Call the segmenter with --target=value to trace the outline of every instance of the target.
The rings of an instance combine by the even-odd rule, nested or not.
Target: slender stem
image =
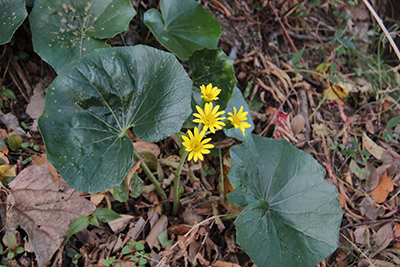
[[[162,200],[167,200],[167,196],[165,192],[158,181],[154,176],[153,174],[147,165],[143,160],[140,165],[141,167],[148,177],[153,185],[154,185],[156,190],[160,196]],[[142,160],[142,158],[138,152],[136,151],[135,150],[134,155],[135,159],[139,161],[140,160]],[[170,211],[170,207],[169,202],[164,202],[164,206],[168,213]]]
[[[179,187],[179,183],[181,171],[183,167],[183,165],[189,152],[185,150],[180,160],[176,173],[174,173],[175,177],[174,182],[174,193],[173,191],[174,197],[172,213],[172,216],[176,216],[178,209],[180,201]]]
[[[393,39],[388,31],[380,18],[368,1],[369,0],[363,0],[364,3],[367,7],[375,19],[378,23],[380,27],[383,31],[388,39],[398,58],[400,59],[400,52]]]

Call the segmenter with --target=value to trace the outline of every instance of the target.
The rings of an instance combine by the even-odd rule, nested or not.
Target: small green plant
[[[214,175],[215,173],[214,171],[210,169],[208,165],[205,164],[203,167],[203,171],[202,175],[206,177],[206,176],[210,175]]]
[[[121,216],[117,213],[110,209],[104,208],[97,208],[90,216],[84,215],[82,215],[75,220],[71,225],[67,235],[66,241],[68,241],[71,236],[76,233],[86,228],[91,224],[97,227],[99,227],[99,221],[104,222],[109,222],[116,219],[121,218]]]
[[[114,257],[110,257],[106,259],[105,258],[102,262],[104,266],[105,265],[107,267],[112,265],[116,260],[116,256],[112,256]],[[114,265],[114,267],[119,267],[116,265]]]
[[[130,255],[130,260],[135,262],[137,264],[132,266],[137,266],[141,267],[146,265],[148,262],[147,258],[149,257],[148,253],[145,253],[144,249],[145,249],[144,245],[142,243],[134,241],[134,239],[131,239],[128,244],[129,245],[124,246],[121,252],[124,255]]]
[[[4,245],[8,248],[4,251],[3,246],[0,242],[0,254],[8,253],[6,254],[8,260],[2,260],[1,264],[8,267],[9,266],[15,266],[9,262],[14,260],[16,255],[24,253],[25,251],[23,247],[18,247],[17,241],[14,233],[6,231],[4,235],[2,240]]]
[[[1,86],[3,87],[0,87],[0,95],[5,98],[10,99],[14,99],[15,101],[16,97],[12,90],[5,88],[5,86]],[[2,108],[3,104],[3,100],[0,96],[0,109]]]
[[[21,147],[26,148],[30,148],[37,152],[40,152],[40,148],[39,146],[34,144],[34,143],[25,142],[21,144]]]

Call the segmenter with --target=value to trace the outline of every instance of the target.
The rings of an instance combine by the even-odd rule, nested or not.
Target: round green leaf
[[[144,22],[149,28],[159,42],[170,51],[180,58],[186,60],[192,55],[194,51],[204,48],[208,48],[212,49],[217,48],[219,37],[222,33],[220,23],[205,10],[200,4],[193,0],[160,0],[160,7],[161,13],[153,8],[144,13]]]
[[[156,142],[180,131],[182,124],[191,112],[190,105],[191,89],[192,83],[184,69],[173,55],[153,48],[139,45],[134,47],[123,47],[99,49],[71,65],[57,77],[47,90],[44,111],[38,122],[47,152],[47,158],[72,188],[92,193],[103,191],[120,184],[132,165],[134,149],[130,139],[126,134],[129,127],[140,139],[150,142]]]
[[[243,107],[243,112],[248,112],[247,116],[247,122],[252,125],[251,126],[251,127],[245,129],[245,136],[243,136],[242,130],[238,129],[233,128],[235,127],[228,129],[229,130],[224,129],[225,134],[229,137],[232,137],[237,139],[241,141],[244,141],[246,137],[250,135],[254,128],[254,123],[251,116],[249,107],[243,97],[242,93],[239,88],[235,86],[232,97],[227,106],[225,109],[226,113],[226,117],[229,117],[228,112],[230,112],[234,115],[234,111],[233,107],[236,107],[237,111],[239,111],[242,105]]]
[[[233,60],[226,56],[224,52],[220,48],[211,50],[207,49],[203,49],[194,53],[189,59],[189,67],[193,82],[193,92],[191,104],[193,112],[197,113],[196,106],[201,104],[201,91],[200,86],[202,85],[206,86],[210,83],[222,90],[218,96],[219,100],[213,101],[214,105],[220,105],[220,109],[222,110],[226,107],[232,96],[234,88],[237,82],[233,68]],[[191,128],[197,126],[192,122],[194,118],[192,114],[185,124],[185,128]]]
[[[230,149],[232,167],[228,175],[231,183],[236,190],[228,196],[231,201],[246,208],[238,216],[235,222],[237,229],[237,242],[253,260],[257,266],[313,266],[327,257],[337,248],[338,237],[342,214],[335,186],[329,184],[324,181],[324,172],[321,166],[308,154],[294,147],[286,141],[281,139],[269,139],[255,135],[251,135],[240,145]]]
[[[214,105],[220,105],[222,110],[226,107],[232,96],[234,88],[237,82],[233,68],[233,61],[220,48],[211,50],[207,49],[203,49],[194,53],[189,60],[189,67],[193,82],[194,97],[196,103],[201,103],[201,93],[200,86],[203,85],[207,86],[211,82],[213,86],[217,86],[221,91],[219,95],[218,94],[219,100],[213,101]]]
[[[58,72],[62,71],[66,65],[84,55],[89,53],[97,48],[104,48],[109,46],[104,39],[113,37],[117,34],[126,30],[130,22],[136,13],[129,0],[91,0],[83,1],[61,0],[36,0],[30,16],[30,21],[34,50]]]
[[[27,16],[27,12],[25,6],[25,0],[2,0],[0,3],[0,45],[7,43],[10,41],[14,33],[17,29],[23,22]]]

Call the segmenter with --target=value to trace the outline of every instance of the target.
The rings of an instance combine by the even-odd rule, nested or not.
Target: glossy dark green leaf
[[[121,215],[110,209],[106,208],[97,208],[93,213],[92,215],[96,216],[99,221],[104,222],[109,222],[122,217]]]
[[[238,217],[235,222],[237,229],[237,242],[253,260],[258,267],[269,266],[313,266],[327,257],[337,248],[338,237],[342,214],[335,186],[324,182],[324,170],[310,155],[296,148],[283,139],[270,139],[252,134],[240,145],[230,149],[232,164],[228,177],[235,191],[227,196],[234,203],[245,207]]]
[[[193,111],[197,113],[196,106],[201,104],[201,91],[200,86],[202,85],[206,86],[210,83],[215,86],[221,89],[218,100],[213,101],[214,106],[219,104],[222,111],[228,104],[232,96],[234,88],[237,82],[233,68],[233,60],[226,56],[222,49],[215,49],[211,50],[207,49],[203,49],[195,52],[189,59],[189,67],[193,82],[193,94],[191,103]],[[194,118],[192,114],[185,124],[185,128],[191,128],[197,126],[192,121]]]
[[[160,0],[160,7],[161,13],[153,8],[144,13],[144,22],[149,28],[159,42],[170,51],[176,55],[181,59],[187,59],[192,55],[194,51],[204,48],[212,49],[217,48],[219,37],[221,34],[221,28],[220,23],[205,10],[200,4],[193,0]]]
[[[92,193],[100,192],[119,185],[128,172],[133,163],[134,147],[126,133],[130,127],[137,137],[148,142],[156,142],[180,131],[183,123],[191,111],[190,102],[192,83],[182,66],[173,55],[150,47],[142,46],[100,49],[81,59],[69,67],[57,77],[47,90],[44,111],[38,122],[45,145],[48,159],[72,188]]]
[[[218,94],[219,100],[213,101],[214,105],[220,105],[221,109],[225,108],[232,97],[233,91],[237,82],[233,68],[233,60],[231,59],[219,48],[211,50],[207,49],[203,49],[194,53],[189,60],[189,67],[192,77],[195,102],[200,104],[201,100],[201,93],[200,86],[203,85],[207,86],[210,82],[213,86],[217,86],[221,91],[219,95]]]
[[[76,233],[81,231],[87,227],[89,226],[89,216],[85,215],[82,215],[76,219],[71,225],[67,235],[66,241],[68,241],[71,236]]]
[[[243,142],[245,138],[250,135],[254,128],[254,123],[251,116],[249,108],[245,100],[244,99],[240,89],[235,86],[232,97],[227,106],[225,109],[226,113],[226,117],[229,117],[228,112],[230,112],[234,115],[234,111],[233,107],[237,107],[236,108],[238,112],[243,105],[243,112],[248,112],[247,117],[247,122],[252,125],[251,126],[251,127],[245,129],[245,136],[243,136],[242,130],[233,128],[227,129],[229,130],[224,129],[224,133],[229,137],[232,137],[237,139]]]
[[[14,33],[17,29],[23,22],[27,16],[27,12],[25,6],[25,0],[2,0],[0,3],[0,45],[7,43],[10,41]]]
[[[29,18],[31,26],[33,45],[36,52],[58,72],[62,71],[69,63],[90,52],[98,48],[104,48],[109,46],[104,39],[113,37],[119,33],[125,31],[136,12],[133,8],[129,0],[90,0],[84,1],[62,0],[36,0]]]

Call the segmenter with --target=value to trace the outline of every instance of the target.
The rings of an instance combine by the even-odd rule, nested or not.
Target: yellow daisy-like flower
[[[220,106],[218,105],[213,108],[213,105],[211,101],[210,103],[206,103],[205,106],[204,111],[198,106],[196,106],[196,108],[199,113],[194,113],[193,115],[198,118],[193,120],[193,122],[199,123],[203,123],[204,125],[204,132],[205,130],[206,132],[208,128],[213,133],[215,133],[215,128],[220,129],[222,129],[222,126],[225,126],[225,123],[220,121],[226,118],[224,117],[218,117],[221,115],[225,113],[225,111],[220,111],[218,112]]]
[[[215,146],[211,144],[206,144],[212,139],[210,138],[209,138],[202,140],[205,134],[204,130],[199,133],[198,127],[194,127],[194,136],[193,134],[189,129],[187,133],[188,133],[189,138],[183,135],[182,137],[184,141],[182,144],[184,145],[186,149],[185,150],[189,152],[188,158],[189,162],[193,157],[195,162],[200,158],[200,160],[204,160],[203,155],[204,154],[208,154],[211,152],[207,149],[211,149]]]
[[[252,125],[246,122],[247,118],[246,115],[248,114],[247,110],[246,112],[243,112],[243,107],[242,105],[238,113],[236,107],[233,107],[234,111],[234,115],[230,112],[227,114],[232,117],[228,117],[228,120],[230,120],[232,124],[236,129],[240,129],[242,132],[244,137],[245,135],[245,128],[249,128]]]
[[[214,100],[218,100],[219,98],[217,97],[221,91],[221,89],[216,88],[218,87],[213,87],[211,83],[206,86],[208,87],[206,87],[203,85],[200,86],[201,91],[202,95],[201,97],[204,98],[205,101],[210,102]]]

